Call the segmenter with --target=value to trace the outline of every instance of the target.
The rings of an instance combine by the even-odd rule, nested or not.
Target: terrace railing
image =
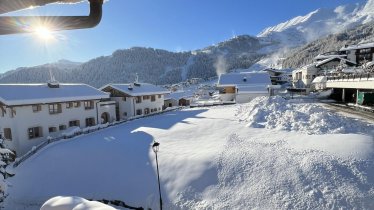
[[[360,74],[350,74],[335,76],[328,76],[327,79],[328,82],[350,82],[365,81],[374,80],[374,73],[364,73]]]

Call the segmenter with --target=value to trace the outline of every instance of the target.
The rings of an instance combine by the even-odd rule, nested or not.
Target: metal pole
[[[162,201],[161,190],[160,183],[159,172],[158,159],[157,152],[155,152],[156,156],[156,162],[157,170],[158,182],[159,194],[160,210],[164,209],[162,207]]]

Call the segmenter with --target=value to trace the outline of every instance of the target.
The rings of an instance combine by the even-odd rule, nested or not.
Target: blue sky
[[[19,67],[32,66],[56,61],[62,59],[66,59],[74,61],[85,61],[103,55],[109,55],[115,50],[137,46],[158,48],[173,51],[184,51],[202,48],[227,39],[235,35],[247,34],[256,35],[265,28],[282,22],[299,15],[304,15],[318,8],[333,8],[339,5],[365,2],[365,0],[110,0],[104,6],[104,13],[102,23],[97,28],[56,33],[56,40],[49,42],[42,40],[34,35],[22,35],[0,36],[0,73]],[[88,13],[88,6],[85,2],[77,5],[54,5],[32,10],[18,12],[15,14],[28,15],[32,14],[47,15],[83,15]]]

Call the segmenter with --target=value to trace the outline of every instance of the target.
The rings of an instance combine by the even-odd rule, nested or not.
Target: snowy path
[[[16,176],[9,180],[13,185],[9,190],[10,195],[6,201],[6,209],[38,209],[43,202],[56,195],[68,195],[99,199],[120,199],[133,206],[151,207],[157,209],[157,189],[153,153],[150,149],[151,141],[156,140],[161,143],[159,156],[162,187],[165,202],[170,209],[246,209],[250,208],[269,209],[315,209],[348,208],[369,209],[374,206],[374,150],[373,133],[363,133],[366,128],[357,132],[339,133],[334,126],[329,134],[308,135],[301,132],[273,129],[247,127],[248,123],[239,119],[249,107],[234,106],[214,107],[207,109],[194,109],[172,112],[167,114],[134,121],[71,140],[51,145],[17,168]],[[353,131],[347,128],[338,131]],[[366,125],[373,130],[373,125]]]

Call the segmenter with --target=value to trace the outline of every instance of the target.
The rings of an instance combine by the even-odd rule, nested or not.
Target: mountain
[[[309,13],[309,14],[303,16],[299,16],[274,26],[268,27],[256,36],[258,37],[273,42],[279,43],[278,46],[278,50],[274,50],[272,54],[262,59],[252,68],[253,70],[265,68],[271,66],[281,68],[283,58],[294,48],[300,47],[321,38],[323,38],[329,35],[339,33],[359,27],[360,25],[367,24],[374,21],[374,0],[369,0],[364,4],[356,4],[339,6],[332,9],[318,9]]]
[[[56,79],[61,82],[74,82],[86,83],[96,87],[100,87],[109,83],[131,82],[135,80],[135,75],[138,74],[140,81],[158,84],[165,84],[176,83],[189,78],[202,78],[206,79],[217,76],[217,72],[224,72],[231,69],[244,68],[248,68],[260,59],[267,55],[266,48],[275,44],[271,42],[266,42],[256,37],[244,35],[235,37],[231,39],[200,50],[184,52],[170,52],[165,50],[137,47],[115,51],[112,55],[99,57],[84,63],[76,63],[68,61],[60,61],[56,63],[28,68],[19,68],[13,71],[7,73],[0,77],[0,83],[21,83],[30,82],[35,83],[46,82],[50,77],[50,72],[52,72]]]
[[[28,68],[20,68],[0,75],[0,83],[46,82],[50,77],[51,71],[56,79],[62,82],[82,82],[97,87],[113,82],[132,82],[138,73],[141,82],[148,82],[158,84],[167,84],[174,83],[197,77],[206,79],[216,76],[221,73],[234,69],[244,69],[256,71],[269,67],[290,67],[298,66],[309,61],[311,57],[318,53],[334,48],[331,43],[317,44],[316,40],[327,38],[332,34],[343,33],[352,29],[359,29],[362,24],[368,24],[374,20],[374,0],[369,0],[364,4],[357,4],[341,6],[333,9],[319,9],[302,16],[296,17],[277,25],[266,28],[256,36],[241,35],[217,44],[199,50],[183,52],[171,52],[159,49],[137,47],[115,51],[112,55],[99,57],[84,63],[77,63],[64,60],[51,64]],[[339,47],[351,40],[355,42],[360,42],[359,34],[353,32],[330,39],[340,39],[345,36],[346,42],[333,42]],[[307,49],[310,43],[313,43],[315,49],[308,53]],[[297,52],[299,54],[291,54]]]
[[[297,68],[312,63],[314,57],[322,53],[334,51],[337,51],[343,47],[343,46],[348,45],[369,42],[374,42],[374,23],[369,23],[360,26],[356,28],[340,33],[331,35],[314,41],[302,47],[295,49],[288,53],[282,64],[283,67],[292,68]]]

